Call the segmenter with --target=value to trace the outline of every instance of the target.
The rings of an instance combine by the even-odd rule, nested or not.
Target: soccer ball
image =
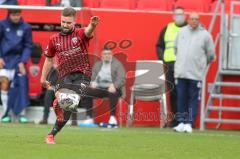
[[[61,93],[60,92],[59,97],[58,103],[61,108],[67,111],[73,111],[77,109],[80,99],[80,96],[78,94],[66,93]]]

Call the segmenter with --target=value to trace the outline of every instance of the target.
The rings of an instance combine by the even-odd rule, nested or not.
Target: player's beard
[[[70,34],[72,32],[73,28],[69,28],[61,27],[61,34],[64,35]]]

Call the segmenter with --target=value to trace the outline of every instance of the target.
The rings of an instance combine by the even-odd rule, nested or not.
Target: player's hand
[[[20,62],[18,65],[20,74],[22,75],[26,75],[26,69],[24,63]]]
[[[92,18],[91,16],[90,23],[91,25],[96,26],[98,25],[99,21],[100,20],[98,16],[93,16]]]
[[[0,60],[0,69],[2,69],[5,65],[5,63],[3,59],[1,57]]]
[[[117,92],[116,91],[116,89],[114,85],[112,84],[111,84],[108,89],[108,92],[113,93]]]
[[[44,88],[50,89],[51,87],[51,85],[47,80],[41,79],[40,82]]]

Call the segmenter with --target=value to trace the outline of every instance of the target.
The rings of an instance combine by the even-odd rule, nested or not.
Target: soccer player
[[[89,41],[93,36],[95,29],[99,22],[99,17],[95,16],[91,17],[90,22],[88,26],[84,28],[75,28],[76,15],[76,11],[71,7],[67,7],[62,11],[61,20],[61,32],[51,36],[48,46],[48,48],[45,52],[46,59],[43,68],[42,72],[41,81],[42,85],[47,88],[50,87],[50,83],[46,79],[48,73],[50,69],[54,63],[54,56],[56,56],[57,70],[58,73],[57,88],[55,88],[55,94],[56,98],[53,103],[53,108],[57,117],[56,122],[51,132],[47,136],[45,140],[45,144],[55,144],[54,136],[62,129],[69,119],[73,111],[65,111],[58,105],[67,101],[74,102],[70,100],[74,99],[75,103],[79,103],[81,97],[77,94],[74,94],[74,91],[64,88],[64,83],[73,84],[83,84],[88,86],[90,82],[91,74],[91,69],[88,57],[88,49]],[[72,99],[67,95],[69,92],[72,94]]]

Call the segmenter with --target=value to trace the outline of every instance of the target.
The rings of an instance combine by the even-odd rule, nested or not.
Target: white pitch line
[[[236,134],[227,134],[226,132],[226,134],[219,132],[215,131],[217,132],[205,132],[199,133],[199,131],[192,131],[194,132],[190,134],[188,133],[182,132],[182,133],[171,131],[172,130],[166,131],[160,131],[162,130],[156,131],[147,131],[141,130],[143,131],[139,130],[137,131],[133,130],[135,131],[130,130],[130,131],[127,132],[130,133],[138,133],[142,134],[140,133],[153,134],[157,134],[172,135],[177,134],[181,135],[182,134],[194,136],[199,136],[216,137],[240,137],[240,132],[238,135],[236,131]],[[112,128],[101,128],[100,131],[110,132],[113,131],[118,132],[116,131],[121,131],[121,128],[116,129]]]

